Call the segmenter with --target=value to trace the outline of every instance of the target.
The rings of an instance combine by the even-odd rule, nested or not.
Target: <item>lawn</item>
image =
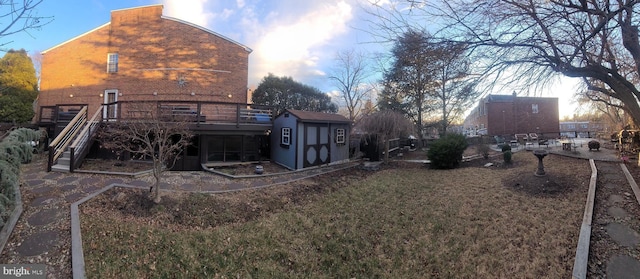
[[[550,155],[544,160],[549,179],[563,185],[561,192],[529,191],[538,180],[525,178],[535,172],[536,158],[526,151],[514,154],[514,166],[494,168],[468,167],[452,170],[432,170],[417,166],[396,165],[377,172],[348,171],[278,187],[220,195],[173,195],[164,199],[162,205],[151,205],[144,201],[143,194],[124,190],[128,198],[114,198],[116,191],[104,194],[82,206],[82,229],[87,275],[91,278],[149,278],[153,277],[172,278],[417,278],[431,277],[448,278],[570,278],[590,174],[588,161]]]

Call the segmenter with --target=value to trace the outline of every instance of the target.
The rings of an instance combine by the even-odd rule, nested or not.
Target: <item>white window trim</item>
[[[118,53],[108,53],[107,58],[107,73],[117,73],[119,69],[119,57]],[[112,63],[111,58],[113,55],[115,58],[115,63]],[[111,68],[112,64],[114,67],[114,69]]]
[[[345,129],[339,128],[341,129],[336,129],[336,143],[339,144],[344,144],[346,140],[346,133]]]
[[[290,145],[291,143],[291,128],[287,127],[283,127],[282,129],[281,127],[281,144],[284,145]]]
[[[110,109],[111,115],[107,114],[108,110],[106,106],[104,107],[103,108],[103,119],[109,119],[109,121],[116,121],[115,117],[117,117],[117,109],[118,109],[117,105],[111,105]],[[109,96],[113,96],[113,102],[117,102],[118,100],[119,93],[117,89],[109,89],[104,91],[104,104],[110,103],[109,98]]]

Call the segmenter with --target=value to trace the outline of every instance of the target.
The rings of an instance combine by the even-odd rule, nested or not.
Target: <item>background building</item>
[[[560,127],[560,135],[564,137],[573,138],[579,137],[582,138],[592,138],[598,136],[605,136],[606,133],[610,133],[611,129],[610,129],[604,124],[600,122],[586,121],[564,121],[559,123]]]
[[[514,94],[510,95],[489,95],[481,99],[478,104],[467,117],[464,122],[463,128],[466,134],[472,134],[510,136],[517,134],[537,133],[541,137],[554,138],[559,136],[559,115],[558,98],[542,97],[519,97]]]

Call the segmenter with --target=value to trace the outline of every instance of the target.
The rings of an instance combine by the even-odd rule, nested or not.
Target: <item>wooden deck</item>
[[[102,105],[104,111],[103,122],[113,122],[125,119],[136,119],[145,120],[158,119],[169,122],[176,121],[189,123],[191,129],[200,131],[215,130],[263,130],[267,127],[271,127],[273,123],[273,108],[266,106],[248,104],[194,101],[155,101],[139,102],[121,101]],[[61,105],[41,107],[39,113],[39,124],[42,126],[55,124],[67,121],[67,118],[74,116],[76,112],[87,104],[61,104]]]

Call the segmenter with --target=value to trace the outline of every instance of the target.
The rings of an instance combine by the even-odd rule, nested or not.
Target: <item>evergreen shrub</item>
[[[431,167],[438,169],[451,169],[457,167],[462,161],[463,153],[468,146],[466,139],[463,135],[457,134],[449,134],[432,143],[427,153],[428,158],[431,162]]]

